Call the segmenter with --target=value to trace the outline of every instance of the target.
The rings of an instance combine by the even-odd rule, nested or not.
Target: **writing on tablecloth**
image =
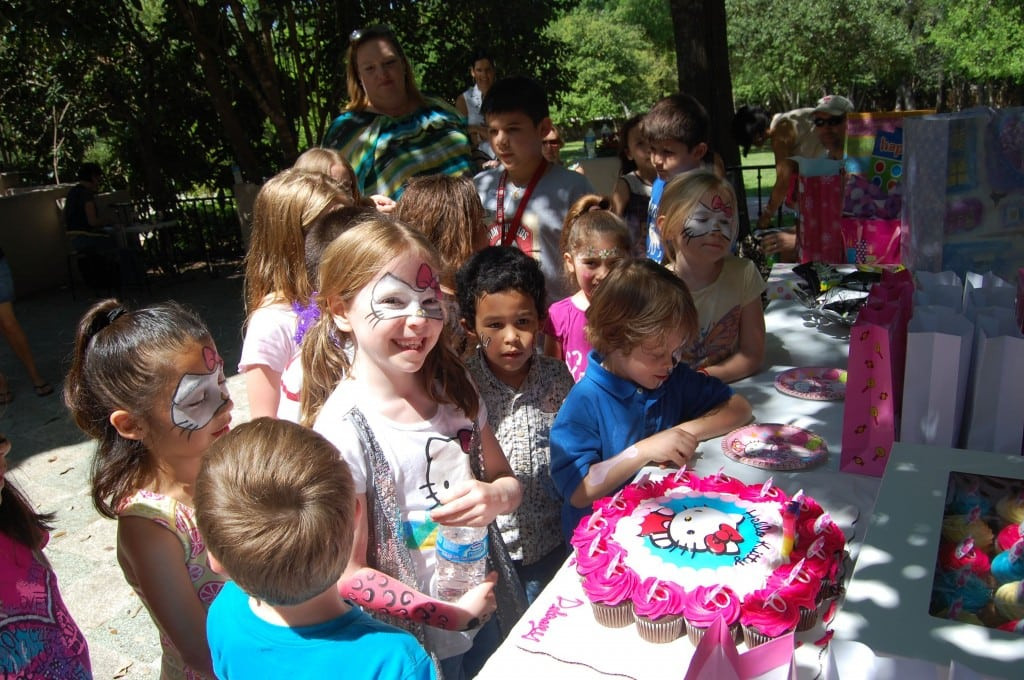
[[[556,602],[549,607],[542,618],[537,621],[529,621],[530,630],[521,636],[524,640],[540,642],[554,619],[567,616],[565,610],[572,609],[583,605],[584,601],[580,599],[558,596]]]

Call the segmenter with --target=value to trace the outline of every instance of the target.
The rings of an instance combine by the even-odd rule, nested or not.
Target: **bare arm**
[[[544,355],[555,358],[560,360],[564,360],[564,349],[561,341],[557,337],[547,334],[549,335],[545,335],[544,348]]]
[[[739,394],[733,394],[728,400],[706,412],[698,418],[680,423],[677,427],[690,433],[699,441],[707,440],[726,433],[739,426],[747,423],[751,420],[752,409],[748,401]]]
[[[733,382],[758,372],[763,364],[765,348],[765,321],[760,296],[743,306],[740,313],[739,342],[737,351],[716,364],[705,367],[707,373],[725,382]]]
[[[199,600],[191,581],[180,541],[169,530],[144,517],[119,517],[117,538],[120,558],[133,575],[153,617],[181,655],[185,663],[205,677],[214,678],[212,662],[206,635],[206,609]]]
[[[650,462],[667,463],[680,467],[689,462],[695,451],[698,441],[693,434],[677,426],[667,429],[628,447],[623,451],[613,457],[590,466],[586,475],[569,499],[572,506],[580,508],[588,507],[596,500],[606,496],[632,478],[639,470]]]
[[[795,163],[788,158],[792,155],[793,147],[786,140],[781,138],[786,136],[775,133],[772,138],[772,149],[775,161],[776,179],[768,201],[758,219],[758,228],[765,228],[770,226],[777,212],[784,202],[789,189],[791,179],[796,169]]]
[[[250,406],[251,418],[255,419],[262,416],[276,417],[280,398],[280,388],[281,374],[264,365],[257,365],[245,370],[246,388]]]
[[[611,196],[611,210],[617,215],[621,217],[623,216],[630,197],[629,185],[624,178],[620,177],[617,180]]]
[[[338,583],[340,594],[365,608],[389,614],[401,618],[448,630],[466,630],[475,627],[497,608],[492,587],[496,581],[496,574],[491,574],[485,582],[467,592],[456,604],[435,599],[380,571],[367,566],[368,527],[365,510],[366,506],[366,494],[359,494],[356,499],[360,509],[355,523],[353,548],[348,566]]]

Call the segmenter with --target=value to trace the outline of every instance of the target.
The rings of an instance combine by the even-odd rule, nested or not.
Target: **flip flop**
[[[42,397],[47,396],[53,393],[53,388],[48,382],[44,382],[33,386],[33,388],[37,396]]]
[[[7,405],[13,402],[14,396],[12,392],[8,389],[0,392],[0,405]]]

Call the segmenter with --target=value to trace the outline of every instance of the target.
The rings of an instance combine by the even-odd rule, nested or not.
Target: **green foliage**
[[[734,92],[737,101],[765,104],[777,110],[804,105],[828,91],[852,95],[878,89],[894,90],[913,65],[913,48],[902,12],[905,6],[903,0],[847,0],[838,4],[819,0],[792,0],[782,3],[766,0],[725,0],[729,21],[729,43]]]
[[[644,111],[665,93],[674,89],[675,71],[671,55],[654,49],[652,41],[648,39],[642,26],[624,21],[628,8],[613,11],[581,7],[551,23],[544,34],[564,44],[566,69],[574,76],[553,115],[559,121],[586,121],[607,117],[619,118]]]
[[[953,71],[974,80],[1005,79],[1024,84],[1024,6],[1017,0],[937,0],[936,5],[942,16],[929,27],[928,38],[946,58],[946,65]]]

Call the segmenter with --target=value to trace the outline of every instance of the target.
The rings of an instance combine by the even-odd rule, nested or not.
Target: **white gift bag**
[[[1024,337],[1017,327],[1013,309],[989,308],[978,309],[975,324],[976,332],[970,382],[965,411],[963,444],[966,448],[1020,455],[1024,433]]]
[[[955,272],[949,271],[936,272],[920,271],[914,274],[915,282],[914,305],[919,306],[931,306],[938,305],[950,308],[955,311],[961,311],[963,306],[964,290],[964,285],[959,276]]]
[[[979,310],[988,307],[1013,308],[1016,295],[1015,288],[1010,283],[990,272],[983,274],[968,272],[965,277],[965,282],[963,296],[963,308],[969,319],[974,320]]]
[[[961,314],[942,306],[916,306],[908,328],[903,404],[900,437],[901,442],[927,444],[954,447],[959,440],[969,375],[974,337],[974,324]]]

